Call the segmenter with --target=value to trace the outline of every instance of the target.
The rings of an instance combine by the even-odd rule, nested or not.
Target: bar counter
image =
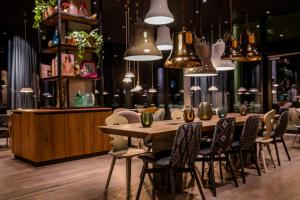
[[[11,132],[12,144],[12,151],[15,155],[15,157],[27,160],[35,164],[61,159],[65,159],[99,153],[104,153],[110,150],[109,136],[101,133],[97,127],[105,124],[104,122],[107,116],[111,115],[112,109],[110,108],[81,108],[79,109],[37,109],[15,110],[13,111]]]

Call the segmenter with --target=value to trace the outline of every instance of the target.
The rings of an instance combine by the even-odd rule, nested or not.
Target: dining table
[[[143,127],[141,123],[137,123],[117,125],[103,126],[97,126],[103,132],[101,133],[123,136],[131,138],[137,138],[151,140],[152,144],[152,152],[160,152],[166,150],[171,150],[173,145],[173,139],[178,129],[181,125],[185,123],[184,120],[164,120],[162,121],[154,121],[150,127]],[[202,125],[201,129],[202,133],[207,133],[212,136],[214,128],[220,119],[217,115],[213,115],[213,117],[209,120],[200,120],[197,116],[193,122],[201,121]],[[236,121],[236,127],[242,127],[249,116],[254,114],[240,115],[239,113],[228,113],[226,117],[235,117]],[[264,114],[256,114],[254,115],[259,115],[262,121],[263,121]],[[176,188],[179,188],[181,185],[181,179],[177,182],[180,186]]]

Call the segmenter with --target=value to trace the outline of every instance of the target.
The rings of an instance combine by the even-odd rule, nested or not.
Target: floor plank
[[[21,161],[14,159],[13,155],[8,149],[0,151],[0,200],[10,200],[63,200],[70,199],[74,200],[119,199],[125,199],[125,160],[117,160],[107,196],[104,193],[104,187],[110,165],[111,157],[107,155],[73,161],[41,167],[34,167]],[[242,184],[242,180],[238,179],[240,186],[239,188],[234,187],[233,183],[228,182],[223,186],[217,188],[217,198],[214,198],[209,190],[205,188],[205,194],[208,199],[237,200],[253,199],[260,200],[300,200],[299,188],[300,178],[300,144],[298,143],[299,148],[291,148],[292,140],[294,136],[286,136],[288,148],[292,158],[292,162],[288,161],[282,146],[279,144],[281,154],[282,166],[275,169],[269,163],[267,175],[263,173],[261,177],[257,176],[255,169],[245,170],[250,173],[247,177],[247,184]],[[140,160],[133,159],[132,186],[133,199],[134,199],[139,181],[139,177],[142,164]],[[186,189],[183,194],[177,194],[177,199],[200,199],[200,195],[196,187]],[[146,182],[143,188],[141,199],[144,200],[151,199],[151,185],[146,177]],[[167,199],[165,194],[161,193],[157,199]],[[273,154],[275,159],[274,145],[272,146]]]

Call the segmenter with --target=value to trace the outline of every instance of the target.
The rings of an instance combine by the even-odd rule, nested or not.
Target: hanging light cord
[[[154,88],[153,85],[154,80],[153,79],[154,79],[153,76],[153,62],[151,63],[152,67],[151,65],[152,72],[152,88]]]
[[[126,49],[128,49],[128,6],[129,5],[125,4],[125,29],[126,31],[125,35],[126,45]],[[128,61],[126,61],[126,73],[128,70]]]
[[[180,7],[181,17],[182,15],[181,19],[182,23],[181,21],[183,27],[184,25],[185,27],[185,7],[184,0],[179,1],[181,2],[181,9]]]
[[[127,38],[128,42],[128,46],[130,44],[131,40],[131,36],[130,21],[130,6],[128,6],[127,13],[127,30],[128,40]],[[128,61],[128,71],[132,70],[130,69],[131,67],[131,63],[132,62]]]
[[[229,10],[230,20],[229,24],[230,28],[230,32],[233,33],[233,21],[232,17],[233,19],[232,12],[232,0],[229,0]]]
[[[139,71],[139,62],[137,62],[137,74],[138,72],[137,84],[141,83],[140,82]]]

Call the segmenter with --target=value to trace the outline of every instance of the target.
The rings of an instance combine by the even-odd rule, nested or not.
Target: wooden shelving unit
[[[49,63],[49,58],[54,58],[57,54],[57,76],[41,78],[41,88],[46,84],[51,85],[52,89],[51,89],[53,97],[53,107],[60,108],[71,108],[69,89],[70,85],[70,81],[83,81],[82,85],[89,81],[90,81],[92,85],[92,92],[98,90],[102,94],[102,90],[103,81],[100,77],[103,73],[99,71],[103,69],[102,58],[99,58],[100,62],[96,59],[95,48],[86,48],[85,52],[92,55],[92,59],[95,63],[100,63],[100,67],[97,71],[98,77],[96,78],[90,77],[70,76],[66,76],[62,75],[61,53],[76,53],[77,49],[77,45],[71,45],[62,43],[62,38],[69,29],[69,23],[72,22],[78,24],[76,27],[84,27],[84,30],[86,30],[88,26],[90,30],[97,28],[102,31],[100,18],[98,19],[94,19],[90,17],[75,15],[60,11],[61,9],[61,0],[57,0],[57,8],[58,12],[56,12],[42,21],[41,26],[53,31],[52,27],[56,27],[60,39],[58,44],[50,47],[42,46],[41,35],[39,35],[40,45],[40,60],[46,57]],[[99,14],[101,15],[100,10],[101,10],[99,1],[96,5],[99,5],[99,8],[95,8],[90,0],[90,7],[91,15],[95,13],[97,9]],[[96,102],[96,106],[100,104],[100,102]],[[40,93],[46,92],[50,92],[48,91],[44,91]],[[47,38],[48,41],[52,38]],[[39,29],[39,34],[41,32]]]

